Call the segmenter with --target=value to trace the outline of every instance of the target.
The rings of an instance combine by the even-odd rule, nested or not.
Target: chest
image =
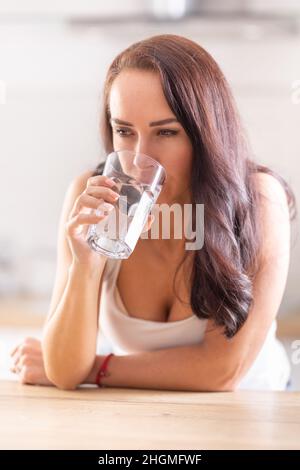
[[[191,266],[191,260],[184,262],[178,269],[179,259],[166,261],[158,260],[153,257],[136,253],[134,256],[122,261],[116,282],[118,291],[124,305],[127,311],[130,316],[147,320],[161,322],[168,322],[182,320],[192,315],[193,313],[190,306]],[[178,271],[175,278],[177,267]]]

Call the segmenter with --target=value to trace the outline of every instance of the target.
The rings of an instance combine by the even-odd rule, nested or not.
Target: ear
[[[142,229],[142,233],[147,232],[151,227],[154,221],[154,219],[155,219],[153,214],[150,214],[148,217],[148,219],[144,226],[143,231]]]

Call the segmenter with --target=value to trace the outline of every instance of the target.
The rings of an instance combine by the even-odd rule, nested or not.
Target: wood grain
[[[75,391],[64,391],[51,387],[45,387],[22,385],[16,382],[2,381],[0,385],[0,449],[198,449],[300,449],[300,392],[268,392],[240,391],[232,393],[207,393],[160,391],[131,389],[83,387]]]

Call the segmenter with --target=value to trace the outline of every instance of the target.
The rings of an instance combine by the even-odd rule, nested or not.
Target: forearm
[[[102,378],[101,382],[106,386],[111,387],[121,387],[166,390],[197,391],[222,391],[231,390],[233,386],[230,377],[230,373],[224,371],[224,367],[220,361],[215,361],[207,360],[205,349],[198,345],[193,345],[143,352],[122,356],[114,355],[110,360],[107,368],[108,376]],[[97,373],[103,361],[105,356],[97,356],[93,366],[84,383],[95,383]]]
[[[62,297],[55,311],[44,328],[42,345],[45,368],[48,378],[56,385],[63,388],[71,388],[84,379],[92,367],[95,356],[97,336],[97,321],[98,317],[97,306],[99,287],[104,267],[101,263],[97,269],[86,266],[73,264],[69,270],[67,284]]]

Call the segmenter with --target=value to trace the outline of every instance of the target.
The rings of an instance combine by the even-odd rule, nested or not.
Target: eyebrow
[[[169,118],[161,120],[150,122],[148,126],[153,127],[171,123],[174,122],[180,122],[175,118]],[[130,126],[130,127],[134,127],[134,125],[133,124],[126,121],[121,120],[116,118],[114,118],[110,119],[111,122],[115,122],[116,124]]]

